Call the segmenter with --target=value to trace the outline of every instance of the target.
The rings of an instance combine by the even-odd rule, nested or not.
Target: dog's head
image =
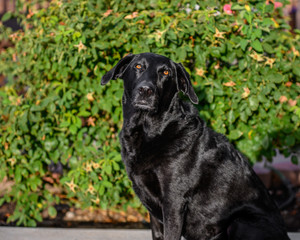
[[[124,94],[125,102],[129,101],[136,109],[147,110],[147,111],[156,110],[161,104],[169,102],[178,91],[182,91],[194,104],[198,104],[198,99],[192,86],[189,75],[180,63],[176,63],[166,57],[151,53],[144,53],[135,55],[130,54],[122,59],[108,72],[101,78],[101,84],[104,85],[112,79],[120,78],[124,80]]]

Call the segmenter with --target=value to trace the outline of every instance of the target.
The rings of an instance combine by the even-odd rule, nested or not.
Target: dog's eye
[[[143,67],[139,64],[138,63],[135,67],[138,69],[141,69]]]
[[[169,75],[169,71],[167,70],[166,70],[162,73],[165,75]]]

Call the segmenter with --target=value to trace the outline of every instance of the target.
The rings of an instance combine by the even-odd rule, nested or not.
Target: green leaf
[[[78,114],[79,117],[87,117],[91,115],[91,113],[87,111],[80,111]]]
[[[243,71],[247,66],[247,61],[245,59],[241,59],[239,62],[239,67],[240,71]]]
[[[231,10],[245,10],[245,7],[237,4],[238,3],[233,3],[232,7],[231,5]]]
[[[228,136],[229,139],[232,140],[236,140],[242,136],[243,134],[244,133],[240,131],[236,129],[231,131],[230,132]]]
[[[57,139],[53,138],[49,139],[46,139],[44,143],[44,146],[45,150],[49,152],[55,149],[58,144],[58,143]]]
[[[119,164],[114,161],[113,162],[113,167],[115,171],[119,171],[120,169]]]
[[[70,124],[70,122],[66,121],[64,121],[60,123],[59,127],[64,128],[64,127],[68,127]]]
[[[4,22],[8,20],[12,17],[12,12],[7,12],[2,16],[1,21]]]
[[[111,175],[112,171],[112,169],[111,165],[105,165],[103,168],[104,171],[109,175]]]
[[[51,218],[55,218],[57,214],[57,213],[56,209],[52,206],[51,205],[48,209],[48,213]]]
[[[99,190],[99,195],[102,196],[104,195],[105,191],[105,186],[101,184]]]
[[[289,135],[285,137],[285,144],[288,146],[294,146],[296,138],[295,140],[295,137],[293,135]]]
[[[107,181],[101,181],[102,185],[106,187],[107,188],[112,188],[113,187],[112,183],[111,183]]]
[[[248,44],[248,40],[247,39],[243,39],[240,41],[240,45],[243,51],[245,51]]]
[[[272,54],[270,53],[274,53],[274,49],[271,45],[267,43],[264,43],[262,44],[263,48],[266,52]]]
[[[296,62],[292,65],[292,69],[293,73],[299,77],[300,77],[300,63],[296,63]]]
[[[19,166],[17,166],[15,171],[15,175],[14,178],[17,183],[19,183],[20,182],[22,178],[21,174],[21,170]]]
[[[232,124],[235,120],[236,119],[234,110],[230,110],[228,114],[228,119],[229,123],[231,123]]]
[[[262,44],[261,44],[259,40],[256,39],[255,41],[251,42],[251,45],[254,49],[255,50],[258,52],[263,52]]]
[[[77,129],[76,125],[72,124],[69,129],[71,134],[75,135],[77,133]]]
[[[279,83],[280,83],[284,82],[284,78],[283,75],[282,75],[279,73],[273,73],[269,75],[268,74],[267,78],[270,82]]]
[[[299,161],[298,162],[298,157],[295,155],[294,154],[291,158],[291,162],[296,165],[298,165]]]
[[[256,111],[258,109],[259,103],[258,98],[253,96],[252,95],[249,99],[249,104],[250,108],[252,111]]]

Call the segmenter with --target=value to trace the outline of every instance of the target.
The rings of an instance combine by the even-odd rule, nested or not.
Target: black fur
[[[120,137],[122,149],[122,158],[136,194],[150,213],[153,240],[179,240],[183,235],[186,240],[236,239],[252,240],[282,240],[289,239],[287,235],[281,215],[276,205],[271,199],[267,191],[246,160],[228,141],[224,136],[215,132],[206,126],[205,122],[198,116],[198,112],[191,103],[183,102],[178,96],[178,92],[182,91],[194,103],[198,103],[198,99],[191,84],[189,75],[181,64],[175,63],[166,57],[150,53],[145,53],[136,55],[129,55],[124,58],[110,71],[103,76],[101,83],[106,84],[109,80],[119,78],[124,80],[123,110],[124,122]]]

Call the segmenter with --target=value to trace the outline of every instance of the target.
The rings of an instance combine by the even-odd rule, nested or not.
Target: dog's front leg
[[[164,240],[179,240],[181,239],[183,223],[184,219],[185,210],[185,206],[186,206],[183,201],[180,201],[180,198],[175,198],[173,195],[173,198],[167,198],[168,200],[164,202],[163,209],[163,214],[164,234]]]
[[[152,233],[152,239],[155,240],[164,240],[164,235],[163,237],[164,232],[163,225],[159,220],[150,213],[150,221]]]

